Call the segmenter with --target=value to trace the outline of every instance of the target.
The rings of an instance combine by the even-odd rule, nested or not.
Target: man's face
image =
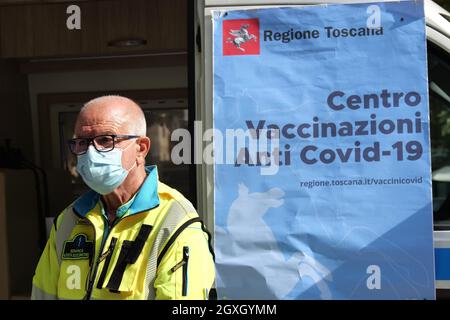
[[[100,135],[111,134],[134,134],[134,132],[130,132],[129,125],[133,121],[121,109],[100,105],[98,106],[92,106],[79,114],[75,128],[75,136],[78,138],[89,138]],[[136,160],[137,145],[135,140],[116,141],[115,147],[124,150],[122,154],[122,164],[123,168],[127,169],[131,168]],[[136,147],[130,146],[135,143]]]

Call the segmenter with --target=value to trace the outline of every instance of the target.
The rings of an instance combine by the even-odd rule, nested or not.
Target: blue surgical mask
[[[120,186],[127,176],[129,172],[133,169],[136,164],[136,161],[131,168],[127,170],[122,167],[122,152],[134,143],[132,143],[123,150],[119,148],[115,148],[111,151],[107,152],[98,152],[91,144],[85,154],[78,156],[77,170],[87,185],[92,189],[101,195],[105,195],[110,193]]]

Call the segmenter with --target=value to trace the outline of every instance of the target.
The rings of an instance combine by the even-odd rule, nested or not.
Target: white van
[[[428,66],[430,106],[430,121],[432,156],[434,224],[434,241],[436,253],[441,249],[446,248],[450,249],[450,13],[431,0],[425,0],[426,29],[427,35]],[[273,0],[198,0],[196,13],[198,26],[197,35],[196,82],[197,120],[202,120],[206,127],[212,127],[212,86],[212,41],[211,10],[224,9],[245,9],[274,6],[308,5],[328,3],[350,3],[375,2],[371,0],[285,0],[281,1]],[[213,212],[213,200],[211,188],[213,184],[213,171],[212,166],[202,165],[197,172],[199,208],[199,212]],[[450,298],[450,279],[447,277],[450,271],[445,271],[446,277],[439,272],[445,270],[450,270],[450,255],[447,250],[447,258],[442,259],[440,255],[436,254],[436,279],[437,298]],[[209,229],[214,230],[213,214],[204,217]]]

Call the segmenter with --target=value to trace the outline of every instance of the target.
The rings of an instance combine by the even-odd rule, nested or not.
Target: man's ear
[[[150,138],[146,137],[140,137],[137,142],[138,142],[139,149],[137,153],[137,157],[139,164],[141,163],[145,163],[145,159],[150,150],[151,142]]]

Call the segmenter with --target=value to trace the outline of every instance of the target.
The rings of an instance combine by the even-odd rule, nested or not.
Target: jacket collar
[[[119,216],[123,216],[129,209],[128,215],[132,215],[144,211],[150,210],[158,206],[160,202],[158,195],[158,178],[157,167],[153,165],[145,168],[147,175],[147,177],[141,187],[135,195],[134,199],[118,208],[118,212]],[[84,217],[92,210],[93,210],[100,200],[100,195],[94,191],[90,190],[78,198],[74,203],[74,209],[77,214]]]

